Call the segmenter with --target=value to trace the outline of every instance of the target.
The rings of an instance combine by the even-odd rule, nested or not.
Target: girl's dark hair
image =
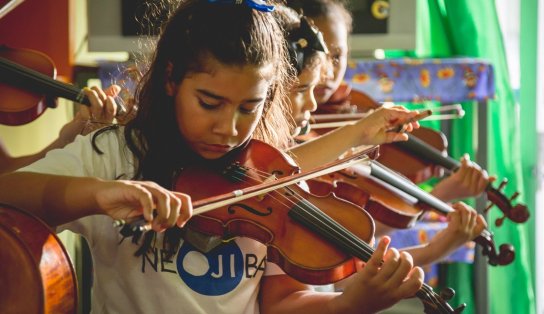
[[[346,26],[348,33],[352,32],[352,17],[345,2],[341,0],[287,0],[287,5],[306,16],[310,18],[323,18],[331,19],[335,21],[339,14]]]
[[[187,0],[181,2],[162,28],[148,71],[144,75],[136,91],[136,102],[138,109],[136,117],[128,123],[125,129],[125,136],[128,146],[138,160],[136,178],[155,181],[166,188],[170,188],[173,172],[183,166],[190,158],[194,157],[182,139],[175,116],[174,99],[166,94],[165,87],[169,81],[179,84],[188,74],[205,70],[206,60],[211,57],[223,64],[231,66],[252,66],[259,67],[271,65],[275,71],[262,117],[253,136],[277,147],[284,147],[288,142],[289,136],[288,121],[285,115],[286,89],[290,84],[292,78],[288,71],[287,53],[283,40],[282,30],[272,14],[252,9],[245,5],[211,3],[205,0]]]
[[[328,53],[326,45],[321,34],[311,21],[299,14],[294,9],[284,6],[276,6],[275,14],[284,31],[290,63],[297,76],[306,68],[310,68],[324,61],[322,57]]]

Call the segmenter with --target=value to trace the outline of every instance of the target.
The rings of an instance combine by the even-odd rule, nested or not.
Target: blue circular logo
[[[202,253],[185,241],[178,252],[176,264],[179,276],[192,290],[201,294],[212,296],[222,295],[231,291],[239,284],[244,274],[244,265],[243,254],[235,241],[231,241],[218,247],[207,253]]]

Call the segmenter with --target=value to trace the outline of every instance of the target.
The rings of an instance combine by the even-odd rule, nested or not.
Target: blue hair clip
[[[270,12],[274,11],[274,5],[267,5],[265,1],[266,0],[208,0],[208,2],[212,3],[233,4],[239,5],[240,4],[244,3],[249,7],[256,10],[264,12]]]

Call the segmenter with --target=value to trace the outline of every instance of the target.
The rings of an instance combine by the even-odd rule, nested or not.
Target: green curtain
[[[534,180],[522,166],[522,144],[520,140],[520,122],[513,92],[510,86],[505,54],[494,0],[418,0],[417,48],[415,53],[417,57],[453,57],[458,56],[477,57],[491,62],[494,66],[496,87],[496,99],[489,101],[487,110],[488,124],[487,136],[488,142],[488,171],[500,179],[508,177],[509,183],[505,189],[505,194],[509,195],[518,190],[521,194],[516,201],[534,204],[532,194],[527,198],[526,193],[534,193],[533,189],[525,192],[524,187],[534,186]],[[499,228],[494,226],[495,219],[499,217],[499,210],[491,210],[488,217],[490,228],[494,233],[496,244],[510,243],[516,248],[516,257],[514,262],[507,266],[489,267],[489,279],[490,313],[526,313],[530,314],[535,313],[534,288],[534,280],[531,275],[535,263],[531,258],[534,245],[533,237],[529,237],[533,222],[518,224],[507,221]],[[477,121],[477,104],[473,103],[463,103],[466,114],[465,118],[453,122],[450,143],[450,155],[457,159],[465,152],[475,156],[476,142],[465,139],[476,139]],[[465,301],[468,305],[464,313],[475,313],[474,292],[472,285],[473,269],[471,265],[454,264],[448,267],[448,284],[458,292],[456,298],[450,302],[453,306]],[[529,206],[533,218],[534,206]]]

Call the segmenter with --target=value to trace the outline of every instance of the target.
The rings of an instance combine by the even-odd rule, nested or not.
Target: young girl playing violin
[[[285,274],[274,264],[265,262],[266,246],[249,238],[237,237],[208,252],[197,251],[189,242],[176,237],[192,214],[191,195],[170,191],[175,174],[194,164],[213,165],[230,153],[241,148],[252,137],[283,148],[288,142],[289,124],[284,115],[285,89],[290,80],[282,31],[266,3],[259,1],[222,1],[188,0],[182,2],[163,28],[149,69],[139,86],[136,101],[139,109],[135,117],[123,128],[108,128],[76,140],[62,149],[53,150],[44,158],[27,167],[0,177],[0,202],[33,212],[53,226],[81,233],[88,241],[93,255],[94,271],[92,308],[94,313],[174,313],[254,313],[258,312],[299,313],[374,313],[414,294],[421,287],[423,276],[420,268],[413,268],[410,255],[387,248],[388,238],[380,241],[372,257],[343,293],[317,293]],[[125,239],[113,225],[114,219],[128,219],[142,215],[155,232],[147,248],[135,256],[138,246]],[[399,123],[407,121],[413,114],[398,110],[394,115]],[[105,104],[101,93],[88,93],[93,102]]]
[[[314,89],[317,84],[328,71],[329,67],[327,56],[328,51],[321,34],[306,17],[298,17],[296,12],[286,7],[279,7],[276,14],[286,31],[286,40],[292,66],[296,73],[296,80],[289,93],[289,105],[291,118],[296,125],[293,138],[306,132],[308,127],[310,113],[316,110],[317,106],[314,96]],[[405,116],[410,120],[418,115],[417,111],[410,112],[400,105],[390,108],[381,108],[352,125],[342,127],[324,135],[295,146],[288,150],[303,169],[312,169],[337,158],[341,154],[352,148],[359,146],[394,142],[409,139],[404,132],[390,132],[400,117]],[[404,124],[407,133],[420,126],[417,120]]]
[[[288,1],[289,5],[298,10],[302,9],[305,15],[310,18],[321,32],[329,50],[329,55],[332,66],[332,75],[327,75],[319,82],[314,91],[315,100],[318,107],[334,105],[344,106],[350,106],[344,103],[328,103],[333,99],[347,99],[336,94],[346,91],[343,79],[347,67],[348,51],[348,36],[351,30],[352,20],[350,14],[341,1],[327,0],[304,0],[302,1]],[[452,206],[457,211],[450,213],[448,227],[434,237],[427,245],[406,249],[414,258],[414,263],[421,266],[437,261],[445,257],[462,245],[471,240],[485,228],[485,222],[482,216],[477,214],[475,210],[463,203],[457,203]],[[461,167],[452,175],[439,182],[431,194],[445,201],[479,195],[494,178],[488,176],[485,170],[483,170],[465,156],[461,160]],[[390,232],[394,229],[376,221],[376,236],[381,236]],[[349,141],[348,137],[343,140]],[[320,162],[327,162],[325,159]]]

